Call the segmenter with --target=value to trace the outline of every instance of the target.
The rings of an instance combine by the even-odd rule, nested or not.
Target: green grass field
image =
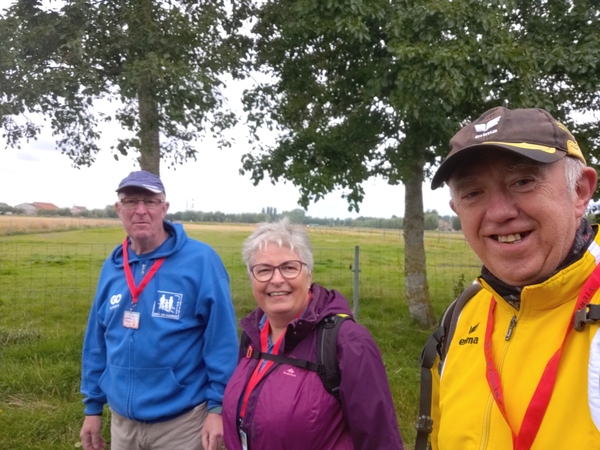
[[[114,246],[123,240],[124,234],[120,228],[95,229],[0,236],[0,450],[65,450],[79,447],[78,433],[83,419],[81,397],[79,393],[80,357],[83,334],[101,265]],[[418,356],[429,330],[421,330],[409,319],[403,281],[404,247],[401,232],[369,230],[337,230],[324,227],[309,229],[314,248],[315,264],[314,281],[343,292],[352,307],[355,245],[360,247],[360,275],[358,321],[370,330],[382,351],[406,448],[412,449],[419,388]],[[436,315],[440,314],[461,286],[471,281],[479,272],[480,264],[459,233],[436,233],[426,235],[429,290]],[[248,225],[185,225],[189,235],[212,245],[221,256],[230,275],[232,296],[238,320],[255,307],[246,273],[241,261],[241,244],[254,228]],[[109,438],[107,426],[104,437]]]

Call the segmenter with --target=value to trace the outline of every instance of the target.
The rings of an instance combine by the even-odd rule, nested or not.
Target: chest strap
[[[595,322],[600,321],[600,305],[594,304],[588,304],[583,308],[575,312],[574,319],[574,329],[579,332],[583,331],[586,324],[594,323]]]
[[[323,364],[319,364],[306,360],[293,358],[280,355],[262,352],[252,351],[251,354],[247,354],[247,356],[253,359],[262,360],[268,360],[301,368],[319,373],[321,373],[325,370]]]

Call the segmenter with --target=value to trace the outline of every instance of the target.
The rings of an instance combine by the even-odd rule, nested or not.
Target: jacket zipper
[[[509,341],[512,335],[514,327],[516,326],[517,322],[516,314],[515,316],[514,314],[510,322],[507,332],[505,336],[505,341]]]

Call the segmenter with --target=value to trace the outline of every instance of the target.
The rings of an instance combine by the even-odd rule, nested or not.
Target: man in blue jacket
[[[169,205],[160,177],[145,171],[135,171],[121,181],[115,206],[127,235],[122,245],[117,246],[103,265],[86,332],[83,350],[81,391],[84,395],[85,418],[80,435],[84,450],[104,449],[107,445],[101,435],[101,418],[104,405],[108,404],[111,411],[111,450],[151,450],[215,450],[223,447],[221,409],[224,389],[236,366],[238,349],[235,315],[230,297],[229,278],[220,258],[212,248],[201,242],[188,238],[182,226],[164,220]]]

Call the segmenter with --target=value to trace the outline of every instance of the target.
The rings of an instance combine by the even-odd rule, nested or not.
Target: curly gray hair
[[[314,262],[312,251],[312,246],[308,235],[303,226],[291,223],[287,217],[277,222],[269,223],[259,223],[255,231],[244,241],[242,253],[242,259],[248,270],[249,271],[253,263],[256,252],[262,249],[265,249],[268,244],[275,244],[281,247],[288,247],[292,251],[298,254],[299,257],[307,266],[309,273],[312,273]]]

